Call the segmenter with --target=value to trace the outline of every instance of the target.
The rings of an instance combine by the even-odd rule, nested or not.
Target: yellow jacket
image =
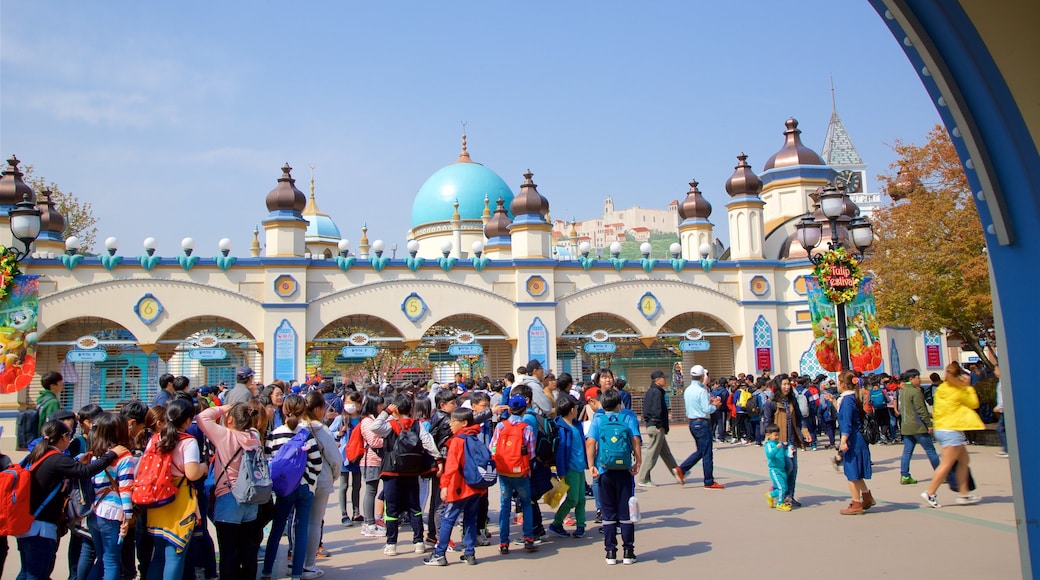
[[[943,382],[938,388],[934,396],[933,425],[934,430],[944,430],[965,431],[986,429],[976,410],[979,405],[978,395],[973,386],[958,386]]]

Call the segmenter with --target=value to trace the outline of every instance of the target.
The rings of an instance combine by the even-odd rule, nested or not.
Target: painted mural
[[[883,363],[882,349],[879,336],[879,328],[873,291],[873,279],[865,278],[855,298],[846,305],[846,317],[851,365],[854,370],[866,373],[881,372]],[[841,365],[838,350],[838,335],[835,306],[825,296],[822,288],[814,276],[809,275],[805,277],[816,356],[822,367],[831,372],[840,371]]]
[[[6,292],[0,300],[0,392],[10,393],[22,390],[30,384],[34,375],[36,366],[37,321],[39,304],[38,275],[19,275],[3,281]]]

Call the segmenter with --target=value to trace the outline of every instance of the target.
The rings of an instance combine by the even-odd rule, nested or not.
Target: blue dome
[[[342,238],[339,229],[329,216],[322,214],[314,216],[308,215],[303,217],[308,221],[305,237],[306,241],[333,241],[337,242]]]
[[[454,203],[457,198],[459,205],[459,213],[462,220],[481,220],[485,206],[485,197],[490,201],[489,205],[494,206],[498,197],[503,197],[507,209],[513,198],[513,193],[503,179],[489,169],[478,163],[465,161],[461,161],[442,168],[428,178],[419,190],[413,202],[412,215],[412,227],[434,222],[451,221],[454,211]]]

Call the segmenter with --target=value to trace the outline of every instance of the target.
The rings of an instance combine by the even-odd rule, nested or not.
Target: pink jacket
[[[224,471],[225,462],[230,460],[240,449],[249,450],[261,449],[261,445],[258,433],[254,430],[246,431],[239,431],[228,428],[221,424],[228,406],[215,406],[205,410],[197,416],[197,424],[204,434],[213,444],[216,450],[216,456],[214,460],[214,472],[217,479],[214,488],[216,497],[229,493],[237,478],[242,458],[242,453],[238,453],[228,466],[226,475]]]
[[[368,416],[361,419],[358,427],[362,429],[362,436],[367,447],[365,455],[360,462],[361,468],[372,467],[381,468],[382,458],[377,454],[376,449],[382,449],[384,443],[383,438],[372,431],[372,425],[375,420],[373,417]]]

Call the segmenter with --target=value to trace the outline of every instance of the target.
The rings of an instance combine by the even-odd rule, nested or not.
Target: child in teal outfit
[[[559,505],[552,523],[547,528],[551,534],[562,537],[571,537],[570,533],[566,532],[563,526],[564,519],[571,509],[575,509],[576,530],[572,537],[584,538],[586,526],[585,499],[585,470],[587,463],[584,438],[581,433],[579,426],[575,425],[578,409],[577,401],[569,395],[561,395],[556,402],[557,425],[560,435],[560,442],[556,455],[556,470],[558,478],[563,478],[569,487],[566,497]]]
[[[765,428],[765,443],[764,447],[767,461],[769,475],[773,488],[766,495],[769,507],[782,511],[791,511],[791,506],[783,501],[786,496],[786,487],[787,477],[785,469],[785,456],[786,452],[785,445],[779,442],[780,429],[778,425],[770,424]]]

